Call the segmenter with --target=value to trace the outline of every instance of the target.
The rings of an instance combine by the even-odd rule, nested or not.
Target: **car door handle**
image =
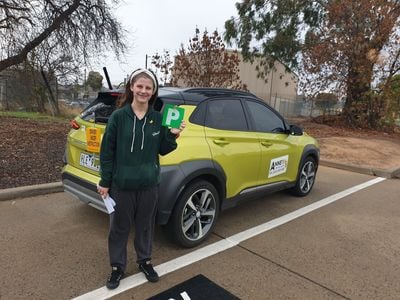
[[[266,147],[269,147],[273,145],[272,143],[266,141],[262,141],[261,144]]]
[[[223,139],[214,139],[213,142],[218,145],[224,145],[229,144],[229,142]]]

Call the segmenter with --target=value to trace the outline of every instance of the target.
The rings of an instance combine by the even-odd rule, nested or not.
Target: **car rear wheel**
[[[219,212],[219,197],[216,189],[211,183],[201,180],[193,183],[186,187],[179,199],[171,217],[169,227],[172,236],[177,243],[185,247],[193,247],[202,243],[210,234],[216,222]]]
[[[317,165],[315,160],[312,156],[308,156],[303,162],[300,168],[300,169],[296,183],[295,187],[294,187],[290,190],[293,195],[301,197],[305,196],[310,193],[314,184],[316,176],[317,169]]]

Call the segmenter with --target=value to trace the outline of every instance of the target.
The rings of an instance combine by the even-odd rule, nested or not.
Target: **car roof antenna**
[[[110,90],[114,89],[113,88],[108,74],[106,67],[103,67],[103,69],[108,85]]]

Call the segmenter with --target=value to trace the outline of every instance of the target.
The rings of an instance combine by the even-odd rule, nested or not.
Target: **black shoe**
[[[154,269],[150,261],[147,261],[147,262],[139,264],[139,270],[144,273],[148,281],[153,282],[157,282],[159,279],[159,277],[157,273]]]
[[[124,273],[120,267],[112,267],[112,271],[111,274],[107,280],[106,285],[107,288],[110,289],[114,289],[118,287],[120,283],[120,281],[124,275]]]

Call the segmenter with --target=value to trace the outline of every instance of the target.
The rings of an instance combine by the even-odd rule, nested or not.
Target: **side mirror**
[[[296,125],[290,125],[289,130],[291,135],[299,136],[303,135],[303,129]]]

